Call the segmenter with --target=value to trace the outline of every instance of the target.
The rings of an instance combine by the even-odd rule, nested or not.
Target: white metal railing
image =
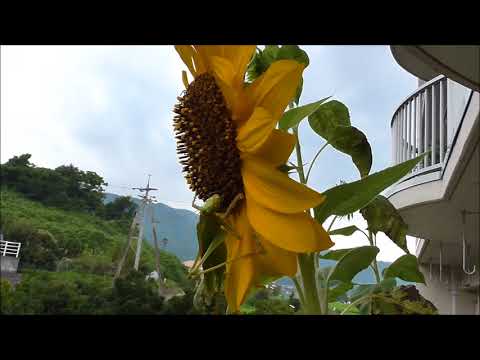
[[[391,122],[392,136],[392,154],[394,165],[413,158],[425,152],[429,152],[424,158],[412,171],[413,172],[432,167],[441,167],[444,162],[447,149],[447,124],[448,120],[447,113],[447,78],[441,75],[424,84],[420,87],[402,103],[394,114]]]
[[[21,246],[21,243],[2,240],[0,240],[0,253],[2,256],[13,255],[18,258]]]

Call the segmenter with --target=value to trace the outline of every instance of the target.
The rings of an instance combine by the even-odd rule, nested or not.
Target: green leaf
[[[348,108],[344,104],[336,100],[332,100],[324,104],[317,110],[309,116],[308,120],[311,127],[316,133],[327,140],[331,138],[334,130],[338,126],[351,126]]]
[[[328,266],[324,267],[319,267],[317,271],[317,275],[319,279],[323,282],[325,282],[329,275],[333,267],[331,266]],[[324,285],[322,282],[322,286]]]
[[[338,280],[347,283],[351,282],[355,275],[370,265],[380,250],[374,246],[363,246],[361,247],[353,248],[340,258],[330,273],[327,281]]]
[[[337,261],[339,260],[350,251],[356,248],[347,248],[345,249],[333,250],[325,252],[324,254],[319,254],[319,258],[327,260],[332,260]]]
[[[281,47],[277,45],[266,45],[264,50],[257,49],[257,51],[247,69],[247,78],[249,82],[253,82],[257,78],[263,74],[273,62],[280,60],[294,60],[305,65],[306,68],[309,64],[309,59],[308,54],[297,45],[285,45]],[[295,96],[294,101],[298,106],[303,87],[303,78],[301,78]]]
[[[404,222],[402,217],[388,199],[379,194],[376,198],[360,211],[364,219],[367,221],[369,230],[375,234],[380,231],[384,233],[398,246],[409,255],[406,238],[408,227],[408,225]]]
[[[294,100],[295,103],[298,107],[299,102],[303,89],[303,78],[304,77],[300,78],[300,81],[296,91],[296,94]]]
[[[312,113],[316,111],[329,97],[320,100],[319,101],[302,106],[291,109],[284,113],[282,117],[279,122],[279,129],[284,130],[297,126],[304,118],[308,116]]]
[[[372,299],[372,307],[373,311],[372,314],[375,315],[381,314],[384,315],[393,315],[401,313],[401,311],[399,311],[399,307],[394,303],[396,302],[391,300],[390,296],[386,296],[382,294],[381,294],[374,296],[376,297]]]
[[[333,280],[329,282],[328,302],[332,302],[344,296],[349,290],[353,288],[354,285],[350,282],[345,282]]]
[[[385,278],[378,284],[377,288],[378,290],[379,291],[387,293],[391,291],[396,287],[397,283],[395,278]]]
[[[352,302],[357,300],[370,294],[373,292],[377,285],[378,284],[362,284],[354,287],[354,288],[350,294],[349,298]]]
[[[347,107],[343,103],[333,100],[318,108],[315,112],[310,115],[308,120],[311,127],[315,132],[329,142],[336,149],[351,156],[354,163],[357,167],[362,177],[368,175],[372,162],[371,148],[365,135],[359,130],[351,125],[349,112]]]
[[[424,276],[421,272],[418,267],[418,260],[413,254],[407,254],[402,256],[395,261],[385,270],[384,275],[385,278],[392,278],[396,277],[406,281],[412,282],[421,283],[425,284],[425,280]]]
[[[278,45],[266,45],[264,50],[263,53],[265,59],[271,62],[275,61],[277,59],[280,48]]]
[[[211,243],[215,241],[220,236],[225,236],[225,232],[221,228],[218,219],[213,215],[201,213],[199,219],[197,226],[197,237],[199,245],[199,254],[200,258],[204,255]],[[202,266],[204,271],[222,263],[226,261],[226,247],[223,241],[206,259]],[[219,284],[225,270],[224,266],[204,274],[205,285],[208,291],[213,292],[216,284]]]
[[[329,231],[329,235],[339,235],[348,236],[352,235],[355,232],[360,230],[357,226],[353,225]]]
[[[370,145],[364,133],[352,126],[338,126],[333,130],[331,139],[329,141],[334,148],[350,156],[355,165],[359,171],[361,177],[364,177],[368,175],[370,171],[372,163],[372,154]]]
[[[393,278],[389,278],[387,279],[383,279],[380,283],[376,284],[363,284],[355,286],[354,290],[350,294],[350,301],[355,301],[370,294],[379,293],[381,292],[388,293],[394,289],[396,285],[396,280]]]
[[[283,45],[278,51],[276,55],[277,55],[276,59],[279,60],[283,59],[290,60],[295,60],[300,63],[304,64],[306,68],[309,64],[309,59],[308,54],[297,45]]]
[[[368,302],[363,304],[358,308],[359,314],[360,315],[370,315],[371,313],[371,303],[370,301]]]
[[[345,216],[358,210],[366,206],[381,192],[399,180],[409,172],[425,155],[421,155],[416,158],[383,170],[370,175],[352,183],[342,184],[329,189],[323,193],[326,197],[325,201],[314,209],[315,219],[321,224],[331,215]]]
[[[431,315],[438,314],[438,311],[433,303],[423,297],[419,292],[415,285],[402,285],[394,290],[391,294],[391,299],[396,300],[401,307],[400,314],[420,314]]]
[[[306,52],[296,45],[285,45],[281,47],[277,45],[266,45],[264,50],[257,49],[257,51],[247,68],[247,79],[251,82],[263,74],[273,62],[284,59],[294,60],[305,65],[306,68],[309,64],[309,59]]]

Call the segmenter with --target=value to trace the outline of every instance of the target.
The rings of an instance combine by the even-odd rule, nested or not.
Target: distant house
[[[17,273],[21,243],[17,242],[13,242],[5,240],[2,233],[0,233],[0,270],[1,278],[8,280],[13,286],[20,282],[21,275]]]
[[[186,260],[188,261],[184,261],[183,264],[187,269],[191,269],[193,266],[195,262],[195,260]],[[202,267],[199,268],[202,269]]]

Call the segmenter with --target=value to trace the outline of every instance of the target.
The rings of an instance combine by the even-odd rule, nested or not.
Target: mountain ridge
[[[160,241],[165,238],[168,240],[165,250],[173,253],[183,261],[194,259],[197,255],[198,247],[196,232],[196,225],[198,221],[198,215],[192,211],[185,209],[177,209],[162,203],[156,203],[151,205],[151,209],[153,209],[153,217],[156,223],[156,231]],[[145,215],[145,227],[144,238],[151,244],[153,244],[152,218],[152,212]],[[104,202],[107,203],[113,201],[121,195],[110,193],[105,193]],[[141,200],[132,197],[132,201],[139,205]]]

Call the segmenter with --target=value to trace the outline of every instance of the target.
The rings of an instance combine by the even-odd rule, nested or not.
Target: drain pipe
[[[476,311],[476,315],[480,315],[480,286],[478,286],[477,289],[477,294]]]
[[[450,268],[451,280],[451,288],[450,292],[452,297],[452,306],[451,315],[456,315],[457,313],[457,300],[458,292],[455,280],[455,276],[454,272],[452,268]]]

